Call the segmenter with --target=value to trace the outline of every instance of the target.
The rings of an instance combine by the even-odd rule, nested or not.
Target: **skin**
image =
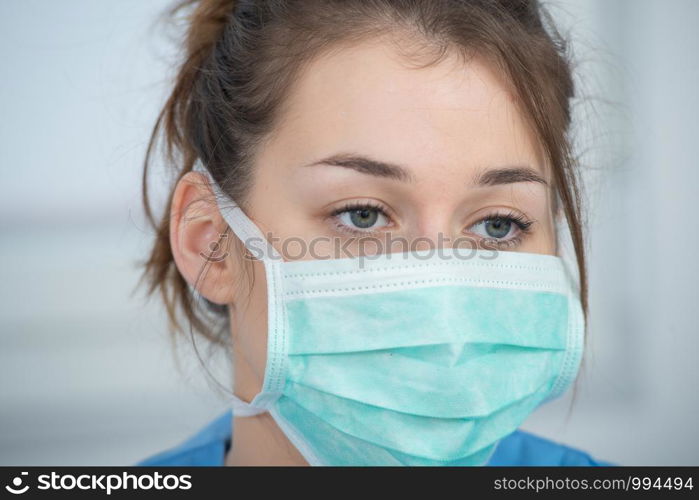
[[[467,235],[476,241],[488,236],[482,218],[496,214],[515,214],[531,222],[527,233],[503,250],[550,254],[557,253],[549,171],[537,141],[517,108],[516,101],[496,72],[481,58],[465,60],[453,54],[430,68],[410,69],[391,43],[367,41],[316,59],[295,83],[277,127],[256,158],[254,183],[244,205],[245,212],[265,233],[269,231],[280,241],[293,237],[307,243],[319,236],[352,241],[351,250],[355,254],[365,251],[359,244],[366,233],[352,234],[350,212],[331,215],[351,203],[370,203],[386,211],[371,228],[373,235],[389,233],[412,241],[421,238],[436,242],[440,233],[451,238]],[[212,264],[197,285],[198,291],[212,302],[229,305],[233,345],[234,393],[248,402],[261,390],[265,370],[267,341],[266,283],[262,263],[241,260],[240,245],[231,245],[229,257]],[[178,182],[172,203],[171,245],[177,267],[190,284],[196,283],[204,262],[199,252],[207,252],[227,226],[214,203],[206,200],[210,193],[200,173],[188,173]],[[285,436],[268,413],[233,419],[234,444],[226,456],[225,465],[308,465],[305,460]],[[402,166],[406,179],[374,175],[348,167],[311,163],[340,153],[351,153]],[[316,245],[316,255],[298,255],[299,247],[284,249],[276,244],[288,260],[317,258],[332,255],[332,244]],[[502,172],[502,168],[528,169],[544,183]],[[253,281],[248,280],[244,265],[252,266]],[[491,181],[479,186],[477,179],[487,179],[490,171]],[[515,224],[509,232],[516,235]]]

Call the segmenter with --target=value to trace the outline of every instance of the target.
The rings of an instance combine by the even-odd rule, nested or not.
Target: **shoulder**
[[[223,466],[224,458],[232,436],[232,414],[228,409],[184,441],[173,447],[150,456],[133,465],[139,466]]]
[[[504,438],[500,441],[488,464],[494,466],[605,466],[613,464],[595,459],[585,452],[530,433],[525,431],[518,430]]]
[[[595,459],[585,452],[527,432],[518,430],[502,439],[487,464],[491,466],[606,466],[615,464]],[[232,437],[232,415],[230,411],[225,411],[194,434],[179,444],[137,462],[135,466],[223,466],[226,452]]]

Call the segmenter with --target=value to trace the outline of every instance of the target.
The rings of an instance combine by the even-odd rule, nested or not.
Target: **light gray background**
[[[6,0],[0,1],[0,187],[0,464],[55,465],[68,464],[127,465],[181,441],[226,408],[226,399],[208,381],[186,341],[174,356],[158,301],[146,303],[140,290],[133,291],[138,277],[136,262],[146,257],[152,236],[144,224],[140,204],[140,170],[147,139],[170,84],[175,47],[153,21],[166,1]],[[697,223],[693,212],[699,188],[699,109],[697,93],[699,86],[699,3],[693,0],[561,0],[548,2],[554,15],[572,36],[582,99],[576,105],[578,149],[587,168],[590,227],[591,320],[589,346],[573,409],[569,396],[538,410],[525,425],[527,429],[583,449],[597,457],[623,464],[699,464],[699,381],[697,309]],[[223,384],[227,381],[225,362],[213,359],[209,366]],[[164,179],[160,165],[154,178]]]

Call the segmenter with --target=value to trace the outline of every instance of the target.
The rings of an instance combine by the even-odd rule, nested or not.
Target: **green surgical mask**
[[[263,389],[248,403],[234,396],[232,404],[235,417],[269,412],[283,432],[311,465],[481,465],[486,463],[500,440],[517,429],[539,405],[562,394],[576,377],[583,350],[584,316],[577,291],[562,259],[551,255],[445,248],[403,253],[390,253],[364,258],[345,258],[325,260],[284,261],[251,220],[212,182],[223,217],[245,245],[265,263],[268,300],[268,349]]]

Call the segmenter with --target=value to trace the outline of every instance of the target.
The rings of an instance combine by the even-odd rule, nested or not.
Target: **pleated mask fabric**
[[[268,350],[263,388],[250,403],[233,396],[232,405],[235,417],[269,412],[280,428],[311,465],[485,465],[501,439],[516,430],[538,406],[563,394],[577,376],[583,349],[584,317],[576,286],[562,259],[552,255],[444,248],[358,258],[284,261],[252,221],[210,180],[222,214],[236,236],[264,262],[268,299]],[[200,163],[196,170],[207,173]]]

